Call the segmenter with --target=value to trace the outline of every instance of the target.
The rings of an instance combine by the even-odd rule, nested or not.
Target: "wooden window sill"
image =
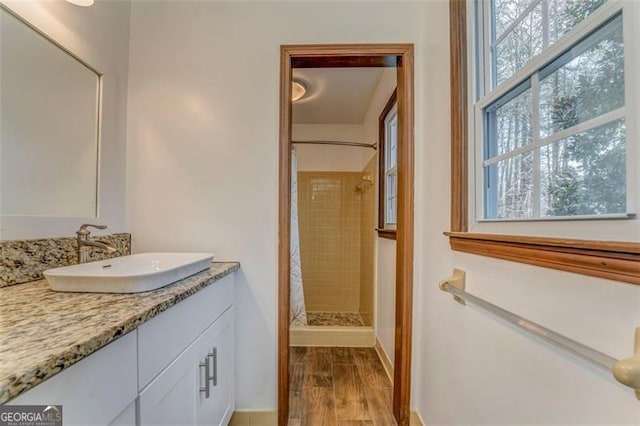
[[[444,232],[449,239],[452,250],[518,262],[550,268],[640,285],[640,244],[636,243],[597,241],[573,239],[552,238],[461,232]]]
[[[378,236],[378,237],[383,238],[396,240],[396,230],[382,229],[376,229]]]

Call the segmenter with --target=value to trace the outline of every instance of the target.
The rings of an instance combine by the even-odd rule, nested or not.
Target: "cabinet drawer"
[[[188,346],[233,303],[234,285],[234,274],[230,274],[207,287],[143,324],[138,329],[138,389],[142,390],[147,385]]]
[[[122,413],[137,398],[136,367],[136,331],[134,330],[23,394],[8,402],[12,405],[63,405],[63,425],[108,425]]]

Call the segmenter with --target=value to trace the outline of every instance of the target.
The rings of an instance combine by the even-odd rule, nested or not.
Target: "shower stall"
[[[376,185],[377,156],[373,155],[365,167],[355,170],[304,170],[292,172],[291,286],[291,323],[290,332],[291,344],[295,346],[374,346],[374,300]],[[296,163],[297,157],[294,151],[292,155],[293,170],[297,170]],[[353,146],[353,142],[338,142],[344,144]]]

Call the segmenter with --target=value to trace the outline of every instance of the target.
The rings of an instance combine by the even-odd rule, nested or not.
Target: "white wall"
[[[128,217],[135,250],[207,250],[216,253],[218,259],[234,259],[242,262],[237,291],[237,408],[242,409],[276,409],[276,349],[277,287],[276,283],[279,59],[280,44],[356,42],[416,42],[418,59],[417,88],[422,91],[424,44],[419,35],[428,13],[424,4],[413,2],[165,2],[143,1],[132,4],[128,180]],[[423,114],[419,104],[416,112]]]
[[[396,240],[376,237],[376,248],[375,297],[375,303],[376,307],[375,320],[376,337],[380,342],[388,358],[393,362],[394,358],[395,304]],[[387,68],[384,72],[369,105],[363,121],[363,133],[366,140],[379,142],[379,118],[397,84],[397,68]],[[367,162],[374,153],[365,152],[362,160]],[[376,206],[378,201],[376,197]]]
[[[126,133],[128,62],[130,7],[129,1],[98,1],[91,8],[79,7],[63,1],[36,0],[32,1],[14,0],[4,0],[2,3],[60,44],[103,74],[103,92],[99,179],[98,218],[91,218],[3,216],[0,220],[0,239],[11,239],[71,236],[80,224],[88,221],[108,224],[110,232],[124,232],[125,226]],[[59,167],[72,167],[70,162]]]
[[[416,115],[417,128],[423,128],[424,136],[416,138],[416,257],[415,310],[413,403],[428,424],[639,424],[640,406],[631,391],[615,383],[611,377],[593,369],[580,361],[530,337],[472,306],[462,306],[437,288],[438,281],[450,275],[454,266],[467,270],[467,290],[481,297],[615,357],[631,356],[634,328],[640,324],[640,289],[636,286],[482,257],[451,252],[442,231],[449,229],[450,201],[449,95],[448,6],[445,2],[430,3],[422,36],[427,41],[423,60],[430,65],[423,68],[425,86],[415,94],[425,108]]]
[[[374,151],[368,148],[344,146],[304,144],[295,144],[298,156],[298,171],[361,171],[365,165],[362,161],[363,151]],[[292,140],[297,141],[323,140],[327,141],[345,141],[365,143],[373,143],[363,141],[363,127],[359,124],[292,124]]]
[[[376,307],[375,320],[375,329],[376,337],[379,341],[388,358],[394,363],[395,327],[395,300],[396,258],[396,240],[381,238],[376,238],[376,277],[375,281],[376,285],[375,302]]]
[[[437,289],[437,283],[456,266],[467,270],[469,290],[617,357],[631,355],[633,329],[640,321],[640,298],[638,287],[501,261],[452,253],[442,232],[449,228],[449,99],[448,2],[166,2],[144,1],[132,5],[128,179],[128,217],[136,250],[210,250],[220,259],[240,260],[242,264],[237,290],[237,409],[276,409],[276,318],[277,312],[276,259],[279,45],[289,43],[378,42],[407,42],[416,43],[416,223],[413,404],[428,424],[535,424],[638,423],[640,407],[631,392],[573,358],[536,341],[470,306],[462,307]]]
[[[363,136],[365,140],[370,141],[369,143],[379,143],[379,117],[390,97],[397,85],[397,68],[386,68],[373,95],[364,117],[362,125],[363,129]],[[375,152],[363,152],[363,164],[366,165]]]

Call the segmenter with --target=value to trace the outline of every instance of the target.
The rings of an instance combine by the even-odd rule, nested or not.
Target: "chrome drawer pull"
[[[207,355],[207,357],[212,359],[213,361],[213,375],[207,377],[211,380],[213,384],[213,386],[217,386],[217,375],[218,377],[217,370],[217,347],[212,347],[212,352]]]
[[[202,385],[199,390],[201,393],[204,392],[207,399],[210,397],[210,387],[209,383],[210,369],[208,360],[208,356],[203,363],[202,361],[199,365],[199,366],[201,370],[204,366],[205,380],[205,385],[203,389]],[[200,377],[202,377],[201,374]]]

